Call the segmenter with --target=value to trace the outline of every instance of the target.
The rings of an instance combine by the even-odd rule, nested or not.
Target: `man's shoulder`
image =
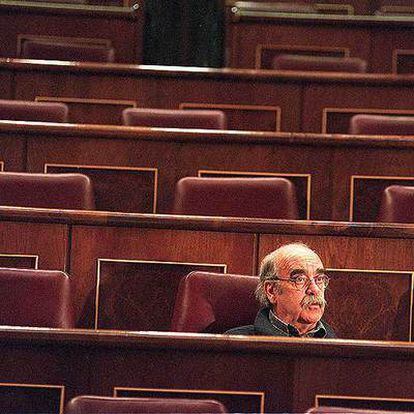
[[[242,326],[234,328],[233,328],[225,332],[224,334],[233,335],[254,335],[256,334],[254,325],[244,325],[246,326]]]
[[[333,329],[332,328],[326,321],[322,320],[321,322],[322,322],[326,332],[325,338],[337,338],[337,337]]]

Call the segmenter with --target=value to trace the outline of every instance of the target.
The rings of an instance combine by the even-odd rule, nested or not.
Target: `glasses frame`
[[[281,278],[277,276],[275,276],[271,279],[269,280],[276,280],[285,281],[289,282],[293,284],[297,290],[306,290],[313,281],[317,287],[322,290],[325,290],[329,284],[330,278],[325,274],[317,276],[318,277],[323,277],[325,281],[321,287],[317,282],[316,284],[315,278],[310,278],[306,277],[307,281],[302,287],[298,287],[296,280],[299,278]]]

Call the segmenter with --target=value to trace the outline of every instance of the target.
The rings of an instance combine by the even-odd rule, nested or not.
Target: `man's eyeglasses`
[[[283,281],[291,282],[298,290],[302,290],[307,289],[312,282],[313,281],[320,289],[324,289],[328,286],[330,278],[326,274],[316,275],[313,279],[300,275],[295,277],[289,278],[281,278],[276,276],[272,279]]]

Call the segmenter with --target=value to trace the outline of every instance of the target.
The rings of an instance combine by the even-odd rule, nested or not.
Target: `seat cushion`
[[[65,414],[127,414],[146,413],[228,413],[223,405],[215,400],[160,398],[123,398],[92,396],[80,396],[72,399],[66,406]]]
[[[277,219],[299,219],[295,187],[292,182],[284,178],[210,178],[186,177],[177,182],[175,194],[174,214],[216,216],[249,217]]]
[[[393,185],[386,188],[383,193],[378,220],[380,222],[410,223],[414,223],[414,187],[412,186]]]
[[[92,184],[90,180],[87,176],[80,174],[46,174],[22,173],[0,172],[0,206],[12,206],[42,208],[91,210],[95,208],[94,194]]]
[[[0,296],[2,299],[0,305],[0,325],[12,325],[38,327],[61,328],[75,328],[70,287],[70,279],[65,273],[58,271],[35,270],[0,268]]]
[[[414,135],[414,116],[395,116],[381,115],[359,114],[353,116],[350,121],[349,132],[350,134],[381,135]]]
[[[191,128],[214,129],[226,129],[227,125],[227,121],[226,116],[223,111],[215,110],[187,110],[165,109],[141,108],[128,108],[123,111],[122,117],[124,125],[135,126],[169,128]]]
[[[198,332],[223,333],[232,328],[253,323],[260,306],[255,298],[254,293],[258,283],[258,277],[252,277],[241,275],[223,274],[195,271],[186,276],[180,283],[175,303],[171,325],[171,330],[181,332]]]
[[[0,100],[0,119],[3,120],[29,121],[50,122],[67,122],[68,118],[68,106],[62,103],[53,103],[11,100]]]

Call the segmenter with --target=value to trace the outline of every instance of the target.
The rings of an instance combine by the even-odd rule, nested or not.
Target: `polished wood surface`
[[[2,40],[0,48],[0,56],[9,58],[18,56],[18,38],[22,35],[64,36],[80,39],[87,38],[110,40],[115,50],[115,58],[116,62],[137,63],[142,63],[144,17],[143,2],[136,2],[139,6],[134,8],[68,4],[53,4],[25,1],[17,1],[5,0],[0,3],[0,26],[2,34]]]
[[[369,72],[383,73],[392,71],[393,53],[396,49],[411,50],[414,45],[411,36],[406,35],[414,30],[414,22],[411,16],[352,16],[303,14],[287,13],[275,13],[268,7],[264,10],[256,10],[248,7],[249,3],[240,2],[238,6],[232,7],[228,14],[226,38],[227,47],[230,51],[229,67],[254,68],[257,51],[262,50],[265,45],[279,44],[293,46],[332,47],[341,47],[349,50],[352,57],[357,57],[367,60]],[[271,67],[262,66],[262,68],[271,69]]]
[[[257,176],[264,175],[291,177],[297,188],[301,205],[301,218],[320,220],[342,220],[375,221],[384,184],[406,181],[412,174],[414,140],[409,137],[395,137],[301,134],[229,131],[173,130],[144,128],[88,125],[48,124],[0,121],[0,154],[4,144],[4,169],[33,172],[79,170],[93,173],[93,178],[96,182],[98,207],[103,210],[131,212],[145,212],[168,213],[172,211],[175,186],[178,180],[186,176],[211,175]],[[120,177],[128,177],[128,185],[119,185]],[[15,149],[12,144],[17,136],[20,143]],[[156,200],[152,199],[156,191]]]
[[[302,412],[314,405],[315,395],[353,396],[368,400],[374,397],[370,407],[375,407],[375,398],[380,396],[386,399],[414,399],[413,383],[409,380],[413,367],[413,345],[394,342],[276,338],[223,337],[219,335],[173,334],[149,332],[93,331],[68,331],[20,328],[2,328],[0,332],[0,346],[3,357],[0,362],[0,381],[23,384],[28,383],[65,385],[65,399],[81,394],[110,395],[129,389],[131,393],[151,393],[166,394],[203,393],[216,396],[230,404],[229,410],[238,408],[241,412],[284,412]],[[263,404],[259,410],[251,403],[256,394],[256,402],[262,396]],[[250,394],[243,407],[237,406],[237,401]]]
[[[38,96],[66,98],[106,100],[122,100],[133,101],[140,107],[173,108],[178,109],[181,104],[190,105],[207,104],[215,106],[226,105],[259,106],[261,112],[280,107],[280,130],[296,132],[321,132],[323,126],[324,112],[325,108],[360,108],[408,110],[414,106],[414,98],[411,92],[414,82],[413,77],[408,75],[374,74],[355,74],[311,72],[307,73],[298,72],[239,69],[213,69],[114,64],[45,62],[14,59],[0,59],[0,72],[11,84],[2,86],[6,91],[10,91],[12,99],[34,100]],[[112,107],[115,111],[110,117],[110,121],[119,116],[119,107],[105,105],[105,111],[94,111],[90,115],[96,114],[96,121],[91,119],[89,123],[106,123],[100,116]],[[267,129],[266,122],[251,121],[247,126],[244,119],[239,127],[251,129]],[[76,115],[80,119],[88,119],[88,105],[78,105]]]
[[[0,253],[27,254],[40,254],[39,268],[62,268],[63,258],[68,264],[65,268],[71,276],[73,297],[79,326],[91,328],[118,328],[134,330],[168,330],[170,317],[178,283],[187,272],[198,269],[216,272],[256,275],[263,256],[286,242],[302,241],[320,253],[325,265],[329,270],[332,280],[327,296],[332,305],[327,314],[328,322],[332,322],[341,338],[411,340],[413,297],[412,287],[414,232],[414,225],[356,224],[341,222],[321,222],[198,217],[36,209],[0,207],[0,218],[4,228]],[[354,315],[352,326],[343,321],[344,308]],[[366,309],[362,314],[357,309]],[[372,293],[366,297],[367,290]]]

